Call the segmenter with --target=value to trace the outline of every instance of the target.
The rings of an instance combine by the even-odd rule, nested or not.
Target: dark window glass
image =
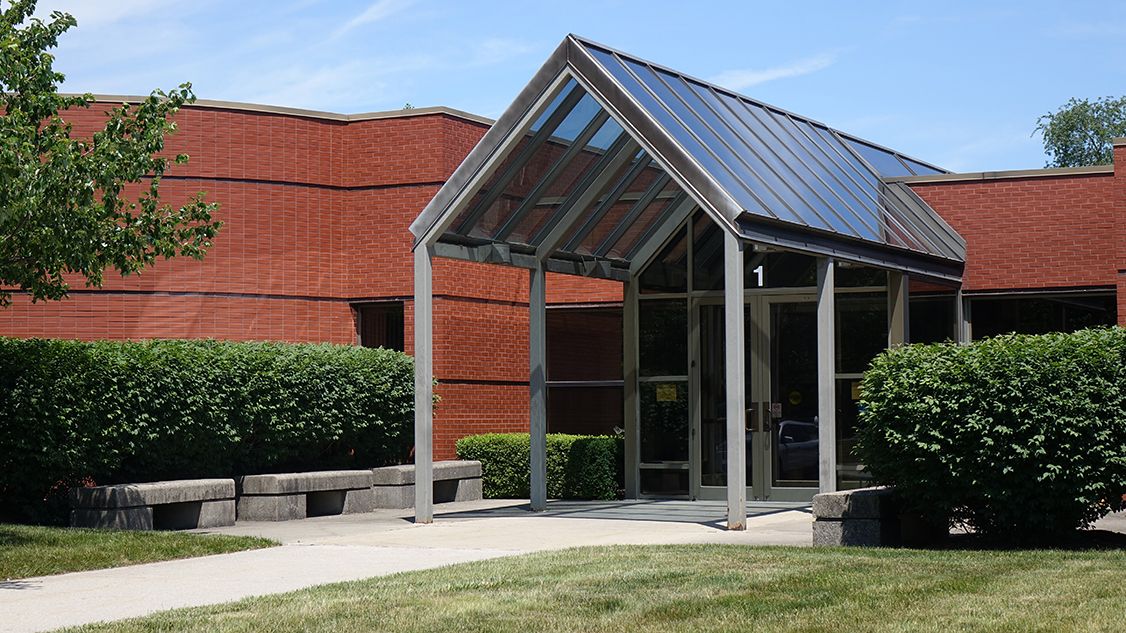
[[[640,461],[648,463],[675,462],[687,462],[689,447],[688,385],[686,380],[663,382],[639,382],[640,418]]]
[[[612,435],[624,427],[623,416],[623,389],[619,386],[548,386],[548,414],[547,423],[549,432],[554,433],[601,435]]]
[[[687,278],[688,274],[687,257],[687,232],[686,227],[680,230],[660,252],[656,258],[646,267],[640,277],[640,293],[682,293],[687,292]]]
[[[682,299],[671,300],[639,300],[639,372],[641,376],[687,376],[687,336],[688,317],[686,301]]]
[[[608,308],[554,308],[547,310],[547,326],[548,380],[555,381],[622,380],[622,313],[620,307]]]
[[[837,371],[841,373],[861,373],[865,371],[872,358],[887,348],[887,299],[884,293],[836,294],[836,339]]]
[[[935,297],[910,297],[909,302],[909,329],[910,343],[933,343],[954,340],[955,336],[955,298],[951,295]]]
[[[381,347],[398,351],[404,351],[404,309],[401,301],[391,303],[355,305],[358,324],[359,342],[362,347]]]
[[[1116,301],[1114,294],[1102,295],[1081,295],[1066,297],[1029,297],[979,298],[971,300],[972,318],[972,330],[974,339],[1008,333],[1035,334],[1053,332],[1069,332],[1090,327],[1115,325],[1117,321]]]
[[[836,401],[837,449],[838,475],[841,488],[854,488],[867,485],[871,478],[855,454],[855,448],[857,441],[856,432],[859,413],[860,379],[849,379],[836,380]]]
[[[881,269],[857,265],[838,263],[836,270],[835,286],[845,288],[868,287],[884,287],[887,283],[887,272]]]

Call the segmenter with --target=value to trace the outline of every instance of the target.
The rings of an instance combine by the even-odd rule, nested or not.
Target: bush
[[[548,498],[567,499],[595,499],[604,500],[621,498],[623,489],[623,441],[615,437],[548,434],[546,444],[547,490]],[[487,434],[463,437],[456,443],[458,459],[477,460],[482,463],[484,496],[488,498],[528,498],[530,490],[530,436],[526,433],[509,434]]]
[[[112,483],[200,477],[233,477],[249,473],[387,465],[405,460],[412,442],[413,366],[410,357],[394,351],[348,346],[200,341],[100,342],[0,338],[0,508],[17,509],[18,519],[62,519],[65,502],[60,493],[81,482]]]
[[[895,485],[907,507],[933,520],[951,520],[993,537],[1025,541],[1040,541],[1065,535],[1122,506],[1122,495],[1126,490],[1126,330],[1116,328],[1079,331],[1073,334],[1007,335],[962,346],[952,344],[914,345],[890,350],[876,358],[863,379],[858,453],[877,481]]]

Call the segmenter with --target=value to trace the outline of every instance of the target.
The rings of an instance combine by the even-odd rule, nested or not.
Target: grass
[[[166,532],[113,531],[0,524],[0,579],[15,579],[206,555],[266,547],[278,544],[268,539]]]
[[[170,611],[139,619],[77,629],[84,632],[203,631],[222,633],[270,631],[330,631],[338,633],[376,631],[576,631],[625,633],[639,631],[991,631],[1120,631],[1126,597],[1126,552],[1013,551],[926,551],[865,549],[755,548],[709,545],[705,546],[627,546],[577,549],[508,558],[322,587],[217,606]]]

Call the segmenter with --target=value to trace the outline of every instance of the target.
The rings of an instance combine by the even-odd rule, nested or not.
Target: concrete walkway
[[[235,526],[206,532],[262,536],[280,541],[282,547],[103,570],[0,582],[0,633],[26,633],[88,623],[141,616],[166,609],[222,603],[247,597],[292,591],[306,587],[538,551],[588,545],[715,543],[809,545],[811,516],[796,504],[751,504],[747,532],[726,532],[719,518],[724,514],[723,503],[669,501],[608,503],[554,502],[546,513],[531,515],[519,501],[485,501],[438,505],[436,523],[427,526],[410,523],[411,511],[387,511],[276,523],[242,522]]]

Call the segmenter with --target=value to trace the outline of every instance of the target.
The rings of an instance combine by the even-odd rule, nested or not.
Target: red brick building
[[[33,304],[19,294],[0,316],[0,335],[92,339],[206,338],[377,345],[411,350],[412,281],[410,224],[490,126],[490,120],[442,107],[357,115],[347,115],[204,101],[183,110],[168,149],[191,155],[190,164],[174,169],[161,185],[164,198],[173,203],[201,190],[220,205],[224,228],[204,261],[163,261],[137,278],[108,278],[104,288],[74,287],[67,301]],[[1032,332],[1114,323],[1126,325],[1126,170],[1107,167],[916,176],[888,179],[906,183],[967,240],[967,255],[962,291],[975,337],[1013,330]],[[435,418],[435,457],[450,458],[457,437],[484,431],[528,430],[528,274],[521,270],[439,259],[435,260],[435,373],[442,399]],[[618,282],[551,274],[549,281],[549,426],[557,430],[604,433],[621,423],[622,289]],[[924,339],[953,337],[954,292],[913,283],[911,329]],[[71,116],[79,132],[92,129],[100,119],[98,107]],[[1116,165],[1126,165],[1125,143],[1115,148]]]

